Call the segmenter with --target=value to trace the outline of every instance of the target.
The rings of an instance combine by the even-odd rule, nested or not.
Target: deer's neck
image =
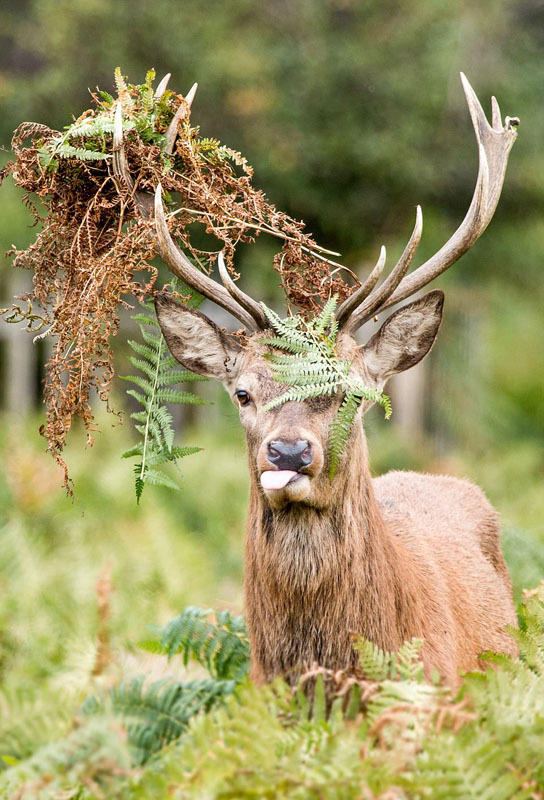
[[[246,601],[254,668],[253,678],[269,679],[275,675],[308,667],[314,662],[333,668],[347,667],[355,658],[352,645],[353,634],[364,635],[386,650],[396,649],[407,638],[416,635],[419,630],[416,573],[411,556],[387,527],[377,504],[366,459],[361,468],[348,479],[336,503],[324,510],[294,504],[279,511],[272,511],[255,485],[251,488],[247,538],[246,567]]]

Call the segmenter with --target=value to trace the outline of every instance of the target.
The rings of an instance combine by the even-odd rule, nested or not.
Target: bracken
[[[308,314],[316,313],[333,292],[342,300],[352,292],[300,222],[277,210],[252,183],[253,170],[241,155],[212,139],[200,138],[198,129],[190,126],[190,105],[183,96],[168,90],[153,91],[154,71],[149,71],[143,85],[129,85],[116,69],[117,100],[103,91],[93,94],[94,108],[86,111],[62,134],[38,123],[23,123],[15,132],[12,142],[15,158],[0,174],[0,182],[8,173],[25,193],[23,200],[41,227],[33,243],[24,251],[13,250],[14,265],[33,271],[33,291],[18,298],[29,303],[26,311],[15,305],[9,310],[9,321],[25,320],[30,330],[45,329],[38,336],[50,336],[54,344],[46,368],[44,392],[47,419],[41,429],[55,458],[64,470],[65,484],[70,492],[68,469],[61,455],[74,414],[84,420],[88,441],[92,443],[93,418],[90,400],[94,391],[107,403],[114,373],[110,338],[119,331],[119,307],[129,307],[130,296],[141,302],[154,290],[158,272],[151,262],[156,254],[154,222],[142,215],[134,193],[152,193],[160,182],[174,212],[168,219],[169,230],[202,269],[209,270],[218,253],[196,249],[191,242],[188,226],[197,222],[218,239],[231,273],[234,250],[238,242],[250,242],[263,232],[282,240],[282,250],[274,262],[289,302]],[[134,187],[127,187],[115,175],[112,162],[114,112],[119,103],[123,111],[124,150]],[[177,131],[168,139],[169,128],[176,114]],[[34,304],[41,306],[41,314],[36,314]]]

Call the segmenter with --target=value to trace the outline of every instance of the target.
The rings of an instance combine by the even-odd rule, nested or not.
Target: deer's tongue
[[[297,475],[297,472],[290,470],[273,470],[269,471],[262,472],[260,479],[263,489],[268,490],[281,489],[285,487],[293,477]]]

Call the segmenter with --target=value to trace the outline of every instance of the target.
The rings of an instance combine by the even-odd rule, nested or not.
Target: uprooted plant
[[[231,273],[234,250],[238,242],[250,242],[263,232],[281,240],[281,251],[274,260],[289,302],[307,313],[317,311],[333,291],[343,300],[351,291],[325,254],[304,229],[304,225],[276,209],[252,182],[253,171],[243,156],[213,139],[202,137],[190,118],[196,83],[185,97],[168,89],[168,75],[153,89],[154,71],[149,71],[142,85],[128,84],[117,68],[115,75],[117,99],[102,90],[92,94],[94,104],[61,133],[39,123],[23,123],[15,132],[12,142],[15,158],[0,174],[0,180],[9,174],[25,192],[23,200],[41,226],[32,244],[25,251],[13,250],[14,265],[33,271],[33,289],[7,310],[7,321],[26,321],[28,329],[52,340],[52,351],[47,365],[44,392],[46,420],[42,430],[52,454],[63,468],[68,488],[68,471],[61,454],[74,416],[81,417],[92,442],[93,416],[90,401],[94,391],[107,404],[113,375],[111,339],[119,330],[119,309],[130,306],[131,297],[142,302],[156,287],[157,270],[151,261],[161,249],[151,211],[151,196],[160,184],[169,211],[163,222],[172,237],[188,251],[192,262],[202,270],[200,290],[208,297],[209,271],[219,252],[199,249],[190,241],[189,226],[196,222],[217,239]],[[230,291],[225,293],[223,306],[232,312]]]

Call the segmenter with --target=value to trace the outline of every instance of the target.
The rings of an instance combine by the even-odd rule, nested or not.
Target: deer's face
[[[254,334],[243,348],[232,335],[224,333],[202,314],[182,306],[164,295],[156,300],[158,319],[171,352],[185,367],[198,373],[221,380],[237,408],[246,433],[252,478],[272,508],[281,508],[290,503],[301,503],[318,508],[326,508],[342,490],[349,469],[362,445],[361,417],[371,404],[362,404],[354,429],[345,446],[340,467],[332,483],[329,479],[329,429],[343,399],[342,394],[319,397],[301,402],[287,402],[265,412],[267,403],[285,392],[287,387],[275,381],[265,355],[267,351],[262,334]],[[367,386],[380,390],[389,376],[416,364],[431,347],[440,323],[443,299],[441,292],[433,292],[392,315],[366,346],[360,347],[350,335],[340,335],[338,342],[338,357],[351,362],[351,370]]]
[[[286,392],[287,386],[274,380],[268,361],[263,357],[267,350],[260,342],[261,337],[257,334],[240,354],[239,370],[224,384],[239,412],[240,420],[246,432],[250,465],[254,479],[270,506],[277,508],[296,502],[322,508],[331,503],[331,483],[329,479],[329,427],[342,402],[342,393],[309,399],[302,402],[286,402],[265,412],[264,407],[272,400]],[[340,339],[339,356],[353,361],[352,370],[362,376],[364,369],[362,354],[352,338],[347,336]],[[356,436],[351,436],[344,454],[344,460],[349,463]],[[341,483],[341,477],[335,483]]]

